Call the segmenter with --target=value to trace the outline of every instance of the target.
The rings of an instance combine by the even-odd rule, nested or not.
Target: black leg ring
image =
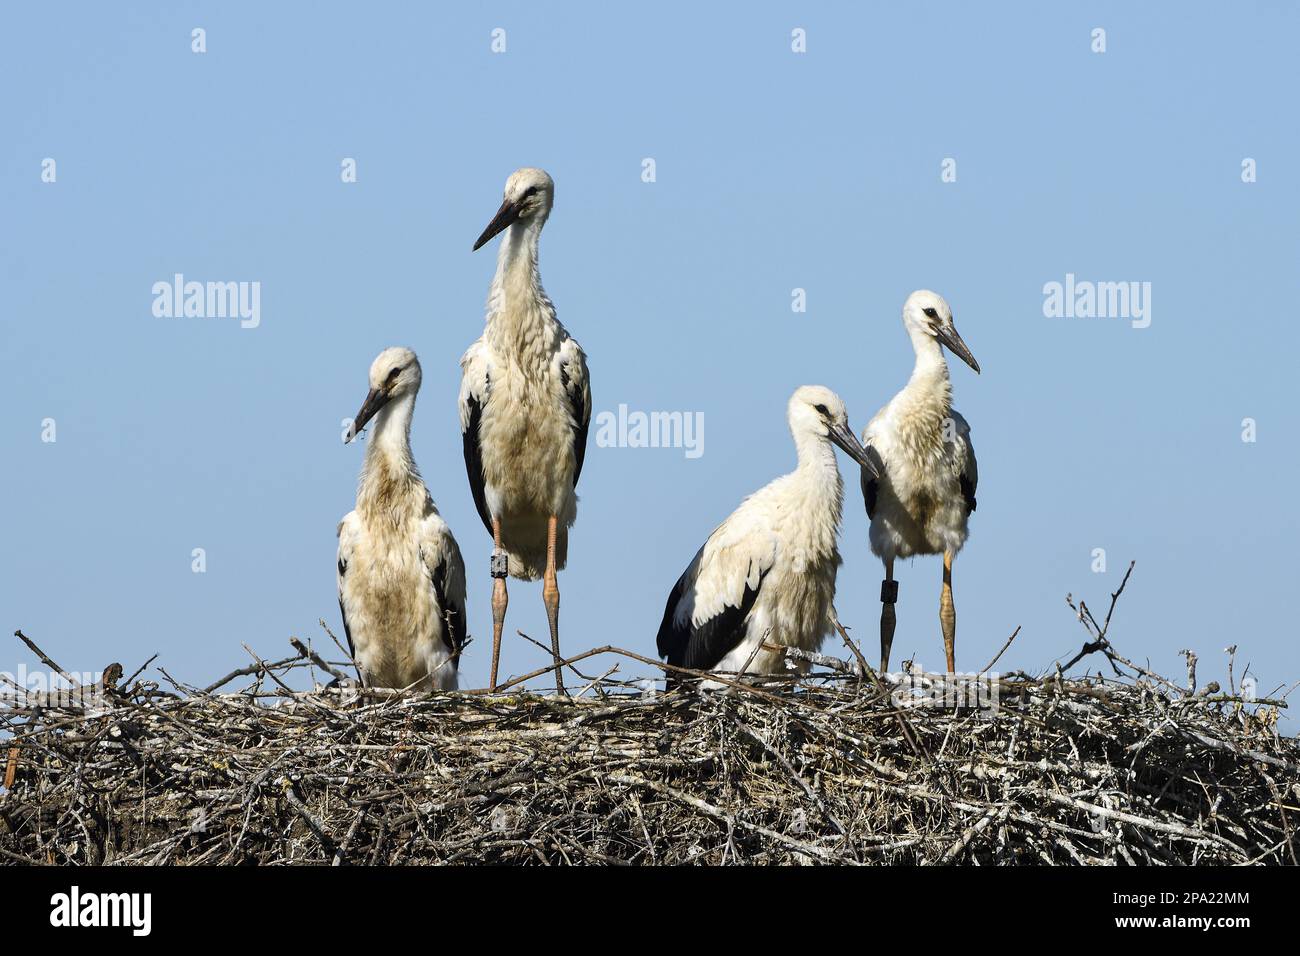
[[[891,604],[896,603],[898,594],[898,582],[894,580],[883,580],[881,587],[881,595],[880,599],[882,603]]]

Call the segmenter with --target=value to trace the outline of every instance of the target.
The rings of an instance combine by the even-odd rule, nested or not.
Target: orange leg
[[[508,599],[505,576],[508,559],[501,546],[501,531],[499,518],[493,517],[494,552],[492,558],[493,593],[491,602],[493,618],[493,645],[490,678],[490,689],[495,691],[497,685],[501,640]]]
[[[559,608],[560,598],[557,581],[556,560],[556,546],[558,518],[551,515],[548,520],[547,545],[547,564],[544,577],[543,596],[548,618],[555,667],[556,689],[559,694],[566,694],[563,680],[558,629]]]
[[[955,609],[953,603],[951,581],[953,556],[951,551],[945,551],[943,562],[943,581],[940,606],[940,619],[946,657],[947,671],[951,673],[955,672]]]

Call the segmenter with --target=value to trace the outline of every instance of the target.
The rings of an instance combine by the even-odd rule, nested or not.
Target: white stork
[[[542,169],[520,168],[508,178],[500,208],[474,245],[475,251],[503,231],[496,271],[489,290],[485,332],[463,355],[459,407],[467,472],[477,510],[495,545],[492,560],[493,649],[490,684],[495,689],[507,599],[506,574],[526,581],[544,576],[543,596],[549,622],[557,690],[564,692],[558,634],[559,594],[556,573],[567,564],[567,531],[577,517],[576,485],[583,465],[592,403],[585,354],[559,321],[542,285],[538,268],[539,237],[553,205],[553,179]]]
[[[369,391],[344,440],[350,442],[372,418],[375,426],[367,446],[355,508],[340,521],[337,569],[340,608],[350,649],[365,686],[443,690],[456,688],[459,657],[466,639],[465,568],[457,543],[436,508],[412,459],[409,430],[422,373],[418,359],[408,348],[388,348],[375,359],[369,371]]]
[[[823,386],[802,386],[789,399],[787,417],[797,451],[798,467],[749,496],[707,539],[669,594],[657,638],[658,653],[670,664],[693,669],[726,672],[777,673],[784,671],[783,654],[762,648],[764,643],[816,650],[832,627],[831,612],[840,557],[836,541],[842,512],[843,488],[832,442],[869,471],[877,466],[850,429],[844,404],[836,394]]]
[[[952,562],[966,540],[969,515],[975,510],[978,475],[968,422],[952,407],[949,371],[942,350],[945,345],[979,374],[981,368],[955,328],[949,304],[935,292],[920,290],[909,295],[901,315],[916,354],[914,370],[906,386],[873,418],[864,431],[863,442],[881,456],[886,470],[882,476],[862,471],[862,486],[870,527],[870,548],[884,562],[885,574],[881,592],[881,669],[887,670],[896,621],[894,608],[899,588],[893,574],[894,558],[926,554],[943,554],[943,580],[940,602],[940,616],[948,672],[955,671],[955,614],[951,586]]]

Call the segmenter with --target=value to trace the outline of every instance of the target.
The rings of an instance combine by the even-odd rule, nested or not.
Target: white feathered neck
[[[916,357],[913,372],[908,382],[891,402],[891,417],[895,423],[899,448],[919,463],[942,454],[945,422],[952,416],[952,393],[948,367],[941,347],[935,339],[921,330],[909,330]]]
[[[489,291],[485,337],[495,354],[511,361],[525,376],[546,367],[560,343],[562,328],[555,315],[555,310],[542,285],[538,264],[539,240],[543,222],[535,218],[522,222],[515,222],[505,230],[499,250],[497,269]]]
[[[843,510],[843,483],[833,446],[828,437],[810,429],[799,429],[792,427],[798,458],[796,469],[778,480],[780,491],[775,497],[782,503],[785,522],[790,526],[798,526],[805,546],[816,556],[836,555],[836,540]]]
[[[411,451],[410,431],[416,395],[412,392],[391,401],[376,413],[368,438],[364,464],[359,485],[357,508],[366,522],[385,521],[400,524],[405,520],[421,514],[427,494]]]

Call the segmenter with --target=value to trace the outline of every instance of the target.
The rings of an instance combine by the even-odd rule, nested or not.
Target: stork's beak
[[[939,328],[936,332],[936,336],[939,342],[948,348],[966,363],[978,374],[981,368],[973,355],[960,336],[953,325],[947,325]]]
[[[388,401],[390,397],[383,389],[375,389],[371,388],[359,411],[356,415],[345,439],[345,443],[350,443],[372,418]]]
[[[850,429],[845,425],[834,423],[829,426],[829,438],[855,461],[870,472],[876,478],[882,477],[878,453],[863,447]]]
[[[520,205],[507,199],[503,202],[497,212],[474,244],[472,251],[476,251],[498,234],[508,227],[518,219],[520,211]]]

